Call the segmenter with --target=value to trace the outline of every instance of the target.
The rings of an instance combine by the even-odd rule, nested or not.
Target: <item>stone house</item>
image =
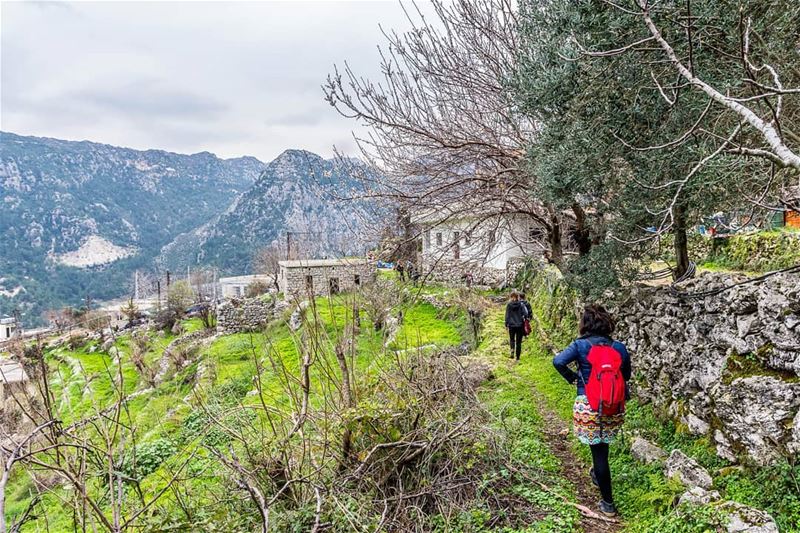
[[[244,276],[227,277],[219,278],[218,282],[222,299],[240,298],[245,296],[247,287],[253,283],[257,282],[261,282],[272,288],[274,285],[274,278],[270,275],[242,275]]]
[[[521,215],[498,215],[487,217],[467,213],[449,214],[445,211],[433,213],[418,213],[410,219],[418,229],[421,239],[420,263],[424,274],[437,281],[460,281],[467,275],[471,275],[474,282],[491,285],[504,283],[516,276],[516,268],[528,257],[539,257],[544,259],[546,236],[539,227]]]
[[[354,290],[362,284],[373,280],[377,270],[375,264],[363,258],[351,258],[347,259],[322,259],[279,261],[279,286],[286,299],[312,293],[316,295],[327,295]]]
[[[0,411],[5,408],[6,400],[12,398],[12,395],[18,395],[23,398],[26,394],[30,381],[28,376],[21,364],[12,359],[0,359]]]
[[[16,320],[13,317],[3,316],[0,319],[0,342],[10,339],[14,335],[17,328]]]

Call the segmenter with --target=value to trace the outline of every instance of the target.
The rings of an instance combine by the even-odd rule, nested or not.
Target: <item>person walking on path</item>
[[[571,384],[577,384],[577,395],[573,408],[574,431],[579,441],[590,446],[593,465],[589,473],[593,483],[599,488],[602,498],[599,503],[600,512],[608,516],[617,515],[613,499],[611,473],[608,460],[610,444],[616,439],[624,420],[624,402],[629,396],[628,382],[632,371],[630,357],[624,344],[612,339],[614,321],[610,314],[600,305],[590,305],[585,307],[579,326],[580,337],[574,341],[564,350],[555,356],[553,363],[558,372]],[[568,367],[572,363],[577,364],[577,372]]]
[[[525,307],[527,311],[529,321],[532,317],[532,308],[531,304],[527,301],[526,294],[524,293],[520,293],[520,301]]]
[[[505,316],[505,326],[508,330],[510,343],[511,357],[519,361],[521,352],[522,340],[525,334],[525,320],[530,318],[526,307],[519,299],[519,295],[516,291],[512,291],[509,297],[509,301],[506,307]]]

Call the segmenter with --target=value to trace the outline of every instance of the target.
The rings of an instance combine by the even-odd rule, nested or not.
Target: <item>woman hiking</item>
[[[587,305],[584,310],[579,326],[580,337],[573,342],[553,359],[554,366],[569,383],[577,385],[577,395],[573,408],[574,431],[579,441],[590,446],[593,466],[589,473],[593,483],[599,488],[602,498],[599,503],[600,512],[608,516],[617,515],[612,492],[611,474],[608,460],[610,444],[616,439],[624,420],[624,403],[629,395],[628,382],[631,376],[631,360],[624,344],[612,339],[614,322],[610,314],[600,305]],[[577,366],[577,372],[573,371],[568,365],[574,362]]]
[[[516,291],[512,291],[509,297],[509,301],[506,307],[505,314],[505,326],[508,330],[511,350],[511,357],[519,361],[520,357],[522,340],[525,334],[525,320],[530,318],[526,307],[520,300],[519,295]]]

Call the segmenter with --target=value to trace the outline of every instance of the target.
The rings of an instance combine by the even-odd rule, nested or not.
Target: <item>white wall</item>
[[[486,222],[480,227],[474,229],[475,223],[467,220],[449,221],[423,230],[422,242],[423,240],[422,254],[425,261],[435,262],[438,258],[456,260],[456,253],[454,242],[458,237],[458,259],[464,262],[476,262],[486,267],[504,270],[510,259],[536,252],[533,246],[527,245],[528,235],[528,225],[518,220],[510,219],[499,224]],[[438,241],[437,235],[441,235],[441,245]]]

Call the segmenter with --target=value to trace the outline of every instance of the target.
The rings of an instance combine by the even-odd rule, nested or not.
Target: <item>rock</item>
[[[699,487],[706,490],[711,488],[713,481],[706,469],[701,466],[693,459],[686,455],[678,449],[674,449],[667,460],[664,467],[664,473],[667,478],[675,478],[689,488]]]
[[[716,445],[716,449],[717,455],[730,461],[737,461],[737,456],[733,453],[732,446],[730,442],[723,432],[719,430],[714,430],[714,441]]]
[[[299,330],[302,326],[304,318],[305,311],[308,306],[308,302],[303,300],[291,314],[289,321],[289,327],[291,331],[295,331]]]
[[[647,440],[638,436],[633,439],[630,450],[633,457],[639,461],[648,464],[656,462],[663,462],[667,455],[663,449]]]
[[[709,432],[710,426],[707,422],[690,413],[691,414],[686,415],[683,420],[690,432],[696,435],[703,435]]]
[[[719,512],[727,516],[726,525],[726,531],[729,533],[780,533],[777,525],[773,518],[766,512],[731,501],[727,501],[718,506]]]
[[[682,494],[679,498],[678,505],[706,505],[714,501],[719,501],[721,497],[718,491],[708,491],[700,487],[693,487]]]
[[[753,314],[751,315],[745,315],[736,317],[737,328],[739,337],[743,338],[749,335],[759,332],[763,327],[758,315]]]
[[[800,411],[799,409],[793,420],[792,425],[792,436],[790,441],[787,447],[790,453],[800,454]]]
[[[767,465],[780,457],[780,449],[775,445],[775,441],[788,443],[791,439],[792,431],[786,422],[795,417],[800,407],[800,383],[788,383],[773,376],[751,376],[735,379],[729,386],[721,386],[717,388],[714,395],[715,415],[722,424],[722,430],[726,438],[732,443],[745,449],[752,460],[759,465]]]

